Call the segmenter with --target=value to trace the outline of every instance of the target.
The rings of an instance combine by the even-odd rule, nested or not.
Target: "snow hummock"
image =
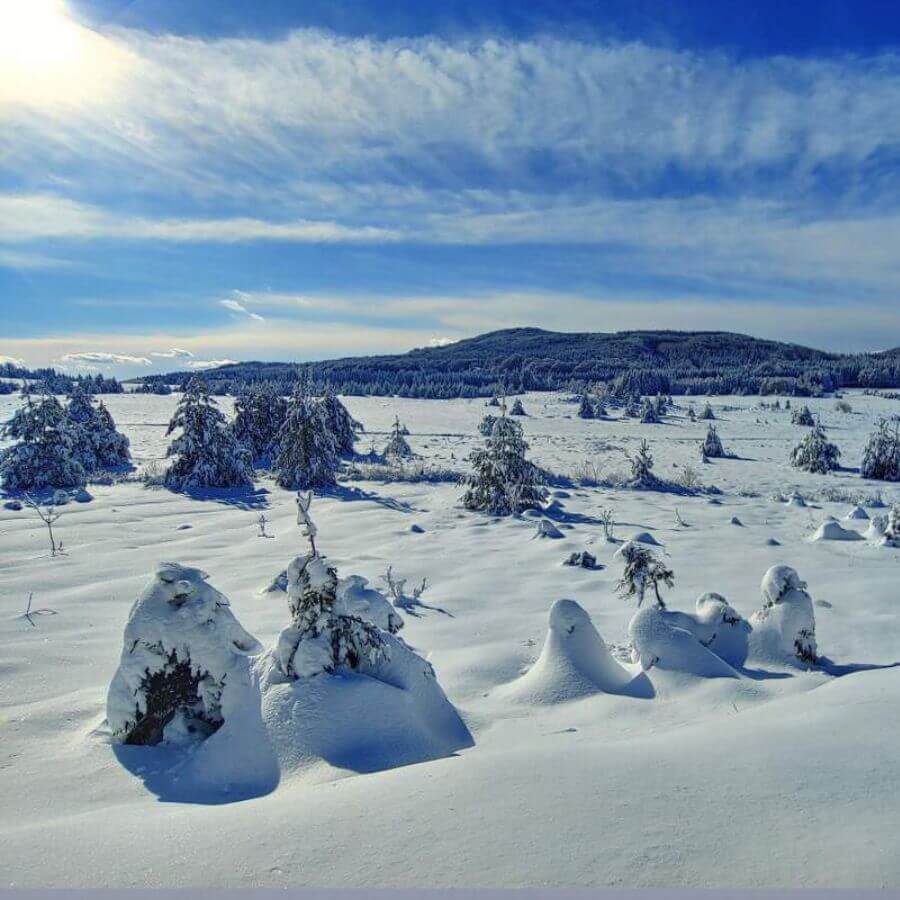
[[[796,570],[785,565],[777,565],[770,568],[763,577],[761,587],[764,607],[752,614],[749,621],[753,629],[750,636],[748,657],[756,662],[807,665],[815,661],[817,654],[814,611],[812,600]]]
[[[640,543],[650,545],[660,546],[660,542],[650,533],[647,531],[639,531],[632,534],[626,541],[630,543]]]
[[[551,520],[543,518],[538,524],[534,537],[541,538],[545,538],[558,539],[564,536],[562,531],[554,525]]]
[[[526,674],[497,690],[497,696],[522,702],[541,704],[563,702],[599,692],[618,694],[625,693],[634,680],[634,676],[613,658],[586,611],[572,599],[559,599],[552,605],[549,615],[549,627],[540,656]]]
[[[870,518],[865,509],[858,505],[856,505],[843,517],[847,520],[867,520]]]
[[[811,537],[811,541],[855,541],[864,539],[859,533],[851,529],[847,529],[840,525],[838,521],[828,520],[822,523]]]

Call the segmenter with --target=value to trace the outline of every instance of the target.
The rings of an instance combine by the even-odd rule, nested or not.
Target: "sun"
[[[121,66],[125,54],[110,40],[73,19],[62,0],[0,0],[0,105],[38,105],[47,109],[59,106],[78,105],[91,102],[111,86],[111,78]]]
[[[46,66],[64,66],[76,60],[83,50],[81,46],[81,28],[69,18],[61,0],[0,0],[0,50],[7,62],[19,67],[36,69]]]

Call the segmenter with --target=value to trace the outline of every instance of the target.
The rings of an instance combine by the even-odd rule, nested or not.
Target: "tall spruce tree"
[[[165,456],[174,458],[165,475],[165,484],[173,489],[241,487],[252,484],[251,454],[237,442],[224,416],[211,396],[204,380],[195,376],[190,380],[165,433],[169,436],[179,428],[181,432],[171,443]]]
[[[360,434],[364,429],[361,423],[354,419],[330,386],[327,384],[321,401],[323,408],[325,421],[335,440],[337,452],[342,455],[352,455],[354,451],[354,445]]]
[[[274,467],[277,485],[290,490],[304,490],[335,485],[339,461],[337,443],[326,419],[324,406],[311,396],[307,379],[299,379],[296,384],[288,405],[286,417],[279,434],[279,450]]]
[[[254,467],[265,468],[271,465],[278,451],[279,434],[287,413],[287,402],[270,383],[260,383],[251,386],[242,391],[235,401],[235,418],[231,426],[236,440],[250,452]]]
[[[891,423],[883,418],[878,421],[874,432],[870,435],[863,453],[860,469],[861,477],[888,481],[900,481],[900,422]]]

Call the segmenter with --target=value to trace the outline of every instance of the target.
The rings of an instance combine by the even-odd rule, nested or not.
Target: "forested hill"
[[[301,369],[308,369],[317,385],[328,382],[340,393],[442,398],[489,395],[504,388],[509,393],[530,390],[575,390],[595,382],[609,382],[618,393],[751,393],[814,394],[852,386],[879,388],[900,386],[900,348],[882,353],[844,355],[727,332],[636,331],[612,333],[558,333],[530,327],[491,332],[442,347],[422,348],[398,355],[347,358],[304,364],[248,362],[224,366],[204,373],[216,393],[233,393],[250,382],[270,381],[289,389]],[[182,372],[163,376],[146,376],[140,380],[181,385],[195,373]]]

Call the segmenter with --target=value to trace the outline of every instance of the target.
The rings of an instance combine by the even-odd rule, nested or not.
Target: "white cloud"
[[[150,353],[151,357],[166,359],[191,359],[195,356],[191,351],[178,348],[172,348],[166,351],[154,351]]]
[[[457,339],[446,337],[433,337],[428,342],[427,347],[434,348],[448,346],[457,342]]]
[[[148,366],[152,363],[147,357],[101,351],[82,351],[67,353],[60,357],[60,362],[70,365],[85,366],[119,365],[124,366]]]
[[[236,363],[238,361],[231,359],[219,359],[217,360],[192,360],[187,364],[190,369],[203,370]]]
[[[219,301],[220,305],[232,312],[248,316],[252,319],[261,322],[265,321],[264,317],[247,309],[242,303],[234,299],[224,299]]]
[[[0,355],[0,364],[4,364],[8,363],[17,366],[21,367],[25,364],[23,359],[16,357]]]

